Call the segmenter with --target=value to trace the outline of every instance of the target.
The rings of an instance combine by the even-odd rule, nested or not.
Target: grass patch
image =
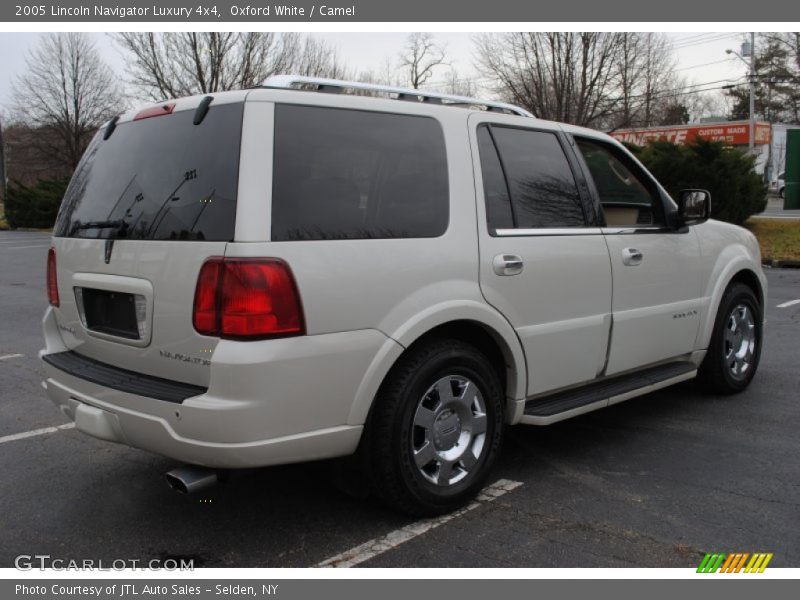
[[[768,219],[750,218],[745,225],[758,239],[763,260],[800,260],[800,220],[788,219]]]
[[[0,230],[4,230],[9,229],[9,226],[5,218],[4,210],[3,207],[0,207]]]

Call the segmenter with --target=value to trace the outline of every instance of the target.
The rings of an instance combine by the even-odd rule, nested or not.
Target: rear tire
[[[720,303],[708,351],[698,373],[698,381],[708,391],[719,394],[732,394],[742,391],[748,386],[755,374],[759,363],[763,336],[762,331],[763,324],[762,309],[756,296],[751,288],[741,283],[732,283],[725,292]]]
[[[466,504],[483,486],[499,454],[504,428],[503,408],[504,396],[499,374],[488,359],[474,347],[462,341],[450,339],[434,339],[411,349],[392,370],[378,392],[361,448],[361,463],[377,496],[390,507],[417,516],[431,516],[446,513]]]

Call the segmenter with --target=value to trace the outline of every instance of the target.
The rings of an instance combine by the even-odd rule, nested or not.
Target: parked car
[[[169,475],[173,485],[187,492],[214,481],[217,471],[352,456],[376,494],[391,506],[415,514],[437,514],[465,504],[485,484],[510,424],[547,425],[696,377],[715,394],[743,391],[754,377],[760,357],[766,284],[756,240],[746,229],[708,219],[711,199],[705,190],[685,190],[675,200],[621,144],[598,131],[536,119],[520,108],[494,102],[345,82],[280,76],[257,89],[170,100],[112,120],[96,135],[75,173],[61,207],[48,258],[44,361],[46,392],[82,433],[166,455],[190,465]]]
[[[778,174],[777,178],[773,179],[770,183],[770,190],[775,193],[779,195],[780,199],[784,197],[785,187],[785,171]]]

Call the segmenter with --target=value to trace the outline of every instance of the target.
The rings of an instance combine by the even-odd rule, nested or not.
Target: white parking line
[[[71,429],[75,427],[75,423],[68,423],[60,426],[49,427],[11,435],[0,437],[0,444],[13,441],[57,432],[61,430]]]
[[[384,553],[412,539],[479,507],[481,504],[491,502],[522,485],[522,482],[501,479],[482,490],[476,500],[464,508],[452,513],[437,518],[421,520],[364,543],[351,549],[320,562],[316,567],[348,568],[357,565]]]
[[[796,299],[794,300],[788,301],[781,304],[777,305],[777,308],[784,308],[798,304],[800,304],[800,299]]]
[[[7,250],[27,249],[30,248],[42,248],[51,247],[48,243],[43,245],[37,245],[17,246],[13,246],[5,248]]]
[[[15,354],[0,355],[0,360],[5,360],[15,358],[22,357],[25,355],[17,353],[13,353]]]
[[[50,238],[41,237],[43,238],[31,238],[11,240],[0,240],[0,244],[17,244],[29,242],[50,242]]]
[[[774,219],[795,220],[800,219],[800,215],[758,215],[754,218],[763,219]]]

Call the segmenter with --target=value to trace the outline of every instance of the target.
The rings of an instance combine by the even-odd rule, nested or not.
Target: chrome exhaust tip
[[[220,480],[220,471],[198,466],[187,465],[176,468],[166,473],[165,478],[169,486],[175,491],[182,494],[191,494],[217,484]]]

